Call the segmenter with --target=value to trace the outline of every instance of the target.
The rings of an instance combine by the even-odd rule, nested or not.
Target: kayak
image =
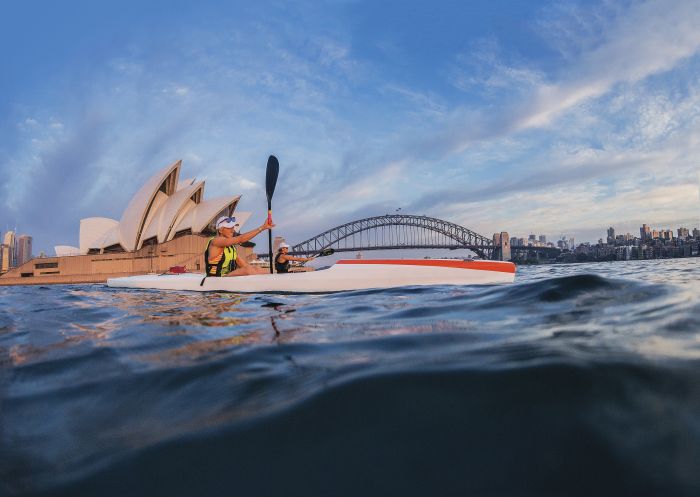
[[[207,291],[253,293],[316,293],[431,285],[476,285],[510,283],[514,282],[516,266],[510,262],[494,261],[439,259],[387,259],[375,260],[354,259],[338,261],[328,268],[314,271],[282,274],[269,274],[229,277],[205,277],[200,273],[192,273],[134,276],[108,279],[108,287],[170,290]]]

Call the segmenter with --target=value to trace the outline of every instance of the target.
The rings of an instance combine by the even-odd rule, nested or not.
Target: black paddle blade
[[[318,255],[320,257],[332,255],[335,252],[333,248],[326,248],[322,250],[321,250]]]
[[[269,205],[273,196],[277,181],[279,172],[279,164],[278,160],[275,156],[271,155],[268,159],[267,163],[266,178],[266,190],[268,205]]]

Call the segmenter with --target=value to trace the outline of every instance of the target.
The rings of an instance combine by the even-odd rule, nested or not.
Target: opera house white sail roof
[[[55,247],[57,255],[72,255],[111,252],[131,252],[139,249],[145,244],[162,243],[184,234],[199,234],[212,232],[215,220],[221,215],[232,216],[241,196],[229,196],[203,200],[205,182],[192,179],[178,180],[182,161],[177,161],[153,175],[130,200],[119,221],[102,217],[85,218],[80,221],[79,247],[59,246]],[[235,213],[241,227],[249,217],[251,213]]]

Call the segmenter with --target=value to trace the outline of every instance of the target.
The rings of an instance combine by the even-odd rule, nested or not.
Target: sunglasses
[[[222,224],[229,223],[236,223],[236,218],[234,217],[229,217],[222,219],[217,222],[217,228],[221,227]]]

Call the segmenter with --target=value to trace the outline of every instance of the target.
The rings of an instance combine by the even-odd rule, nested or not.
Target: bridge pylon
[[[493,238],[493,244],[494,248],[492,257],[494,260],[509,261],[511,260],[511,252],[510,241],[508,232],[502,232],[498,233],[494,233]]]

